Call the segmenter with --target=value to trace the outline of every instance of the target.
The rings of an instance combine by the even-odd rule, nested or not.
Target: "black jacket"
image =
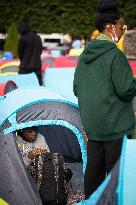
[[[41,38],[37,34],[32,31],[31,31],[30,27],[27,26],[23,24],[23,25],[20,26],[19,31],[21,35],[19,42],[18,49],[19,58],[21,62],[20,66],[19,67],[20,72],[22,70],[27,72],[31,71],[30,72],[41,70],[41,61],[42,45]]]

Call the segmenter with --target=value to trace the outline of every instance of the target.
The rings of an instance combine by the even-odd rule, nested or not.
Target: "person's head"
[[[29,128],[25,128],[21,130],[20,130],[17,132],[20,137],[25,140],[29,142],[32,142],[36,140],[37,136],[37,127],[27,127]]]
[[[77,34],[74,38],[74,40],[81,40],[80,36],[78,35]]]
[[[22,22],[19,26],[18,28],[18,32],[22,35],[31,31],[32,30],[30,26],[27,22]]]
[[[99,3],[97,8],[98,12],[96,16],[96,27],[100,33],[103,33],[108,36],[116,43],[120,40],[121,37],[124,33],[125,32],[124,21],[120,13],[117,8],[116,1],[114,0],[104,0],[100,2]]]

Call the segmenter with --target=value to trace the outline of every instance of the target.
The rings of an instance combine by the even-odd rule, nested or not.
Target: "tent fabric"
[[[76,159],[80,161],[81,155],[82,153],[83,165],[83,169],[85,172],[86,162],[86,141],[82,127],[80,119],[79,109],[77,105],[67,101],[61,96],[53,92],[47,90],[43,87],[35,87],[28,89],[18,89],[13,91],[5,96],[5,98],[0,100],[0,114],[1,112],[0,121],[0,125],[1,123],[0,129],[6,134],[26,127],[37,126],[43,125],[47,131],[47,126],[60,126],[64,128],[62,130],[60,127],[58,132],[62,137],[59,144],[67,146],[64,150],[62,150],[64,154],[67,158],[71,158]],[[67,136],[69,136],[69,138],[72,142],[68,144],[68,139],[61,142],[62,139]],[[57,132],[51,132],[55,135],[52,138],[57,140],[58,138]],[[78,138],[75,141],[74,137]],[[71,132],[66,129],[68,128]],[[52,131],[56,129],[55,127]],[[65,131],[64,129],[65,126]],[[63,146],[58,146],[61,147]]]
[[[74,49],[70,49],[69,55],[72,56],[78,56],[83,52],[84,48],[80,48],[78,49],[72,48]]]
[[[71,68],[65,68],[57,69],[51,68],[53,69],[47,69],[45,74],[44,77],[44,84],[46,88],[49,88],[56,92],[60,93],[62,95],[70,101],[77,104],[77,99],[74,95],[73,90],[73,85],[74,75],[75,69]]]
[[[10,64],[12,65],[9,65],[0,69],[0,74],[7,74],[13,72],[14,73],[18,73],[19,69],[19,67],[18,66],[13,64],[14,65]]]
[[[20,62],[17,60],[10,60],[6,61],[5,60],[2,64],[1,62],[0,69],[0,75],[3,74],[9,75],[11,73],[18,73]]]
[[[54,63],[54,68],[76,68],[77,64],[77,60],[63,59],[65,60],[61,59],[56,59]]]
[[[19,60],[15,59],[17,60],[4,60],[0,61],[0,69],[3,69],[10,66],[15,66],[13,65],[17,66],[21,65],[20,64]]]
[[[117,190],[119,196],[118,199],[118,204],[129,205],[131,204],[134,205],[136,201],[136,193],[135,195],[136,181],[135,173],[136,167],[136,160],[135,156],[136,144],[136,140],[128,140],[128,138],[124,144],[124,148],[123,152],[122,157],[120,172],[119,184]]]
[[[59,152],[59,150],[61,150],[60,152],[68,159],[72,159],[77,161],[81,161],[81,153],[79,144],[83,147],[81,142],[82,138],[81,133],[77,130],[80,130],[80,120],[78,111],[77,107],[70,107],[70,105],[67,105],[63,103],[57,102],[41,102],[39,103],[33,104],[23,108],[17,112],[16,113],[16,118],[15,120],[11,119],[11,126],[6,128],[4,131],[6,133],[17,130],[17,129],[21,129],[27,126],[35,126],[41,124],[47,126],[43,126],[43,130],[42,134],[45,136],[46,140],[50,142],[49,147],[52,152]],[[57,120],[59,115],[59,117],[62,120]],[[72,128],[71,124],[75,124]],[[55,150],[50,148],[55,147]],[[78,135],[76,139],[75,135]],[[78,143],[77,139],[79,139],[79,143]],[[51,143],[54,142],[53,144]],[[4,129],[4,125],[3,128]]]
[[[117,204],[117,193],[116,191],[118,183],[119,167],[119,161],[118,161],[115,166],[111,173],[111,180],[110,178],[109,182],[106,187],[102,194],[97,203],[97,205],[110,204]]]
[[[6,83],[1,83],[0,86],[0,96],[3,96],[5,92],[4,89],[5,91],[5,87]]]
[[[49,147],[51,152],[57,153],[61,153],[63,156],[66,163],[71,162],[73,163],[78,162],[82,162],[82,157],[80,147],[78,141],[73,132],[73,131],[63,126],[57,125],[51,125],[53,126],[45,125],[47,126],[41,125],[43,126],[38,126],[38,132],[39,132],[44,136],[45,136],[46,141]]]
[[[1,133],[0,136],[0,162],[1,166],[0,171],[0,198],[4,199],[7,202],[11,205],[17,204],[24,205],[28,204],[31,205],[42,205],[40,197],[37,189],[31,177],[27,171],[25,166],[20,155],[17,150],[14,138],[12,134],[9,134],[5,136]]]
[[[0,85],[0,96],[2,96],[12,91],[13,90],[18,88],[17,85],[12,81],[10,80],[5,83],[1,84]]]
[[[4,113],[1,115],[0,116],[0,124],[3,123],[4,120],[13,113],[20,108],[26,105],[30,104],[34,102],[40,101],[45,99],[46,101],[48,100],[53,101],[51,100],[65,101],[65,98],[60,95],[59,94],[54,92],[50,90],[48,90],[41,86],[33,86],[35,87],[30,87],[20,88],[13,91],[11,92],[13,93],[8,93],[5,97],[5,99],[1,100],[0,103],[0,113]],[[5,109],[2,108],[6,107],[5,108]]]
[[[74,68],[74,70],[77,65],[78,57],[79,56],[74,56],[66,55],[64,56],[47,56],[42,58],[42,71],[46,71],[47,68],[51,68],[58,69],[67,68],[65,69],[70,68]]]
[[[130,61],[129,63],[133,72],[133,75],[136,76],[136,61]]]
[[[12,76],[17,75],[19,74],[16,72],[4,72],[6,73],[2,73],[1,72],[0,77],[3,76],[11,76],[14,75]]]
[[[75,68],[77,64],[78,57],[74,57],[69,55],[64,55],[66,56],[62,56],[56,57],[54,58],[55,62],[54,60],[54,68],[59,68],[57,69],[62,68]]]
[[[108,177],[89,198],[88,200],[84,200],[76,204],[79,205],[107,205],[131,205],[135,205],[136,199],[135,189],[136,187],[136,171],[135,173],[136,167],[136,160],[135,156],[136,144],[136,140],[128,139],[125,136],[123,143],[121,155],[120,159],[116,164]]]
[[[3,169],[0,170],[0,197],[7,201],[10,204],[18,204],[25,205],[27,204],[40,205],[41,203],[39,196],[34,185],[33,184],[32,179],[27,172],[23,162],[21,156],[16,147],[15,143],[14,134],[16,130],[28,127],[34,126],[38,126],[38,131],[43,134],[52,152],[59,152],[63,154],[65,161],[72,169],[74,173],[82,173],[76,180],[73,178],[72,186],[76,187],[83,188],[83,173],[85,170],[86,162],[86,140],[83,132],[81,123],[80,118],[79,109],[77,105],[65,100],[65,98],[56,93],[45,89],[44,87],[38,86],[38,87],[18,89],[14,90],[3,97],[0,101],[0,162],[3,166]],[[75,163],[79,163],[76,168]],[[6,182],[10,180],[10,184]],[[82,165],[83,172],[81,170]]]
[[[51,56],[56,57],[58,57],[62,55],[61,52],[61,50],[51,50],[50,52]]]
[[[49,56],[46,56],[42,58],[42,71],[45,72],[46,70],[46,68],[52,68],[54,65],[55,59],[53,57]]]
[[[5,94],[6,94],[18,88],[18,86],[12,81],[11,80],[7,81],[7,83],[5,85],[4,95]]]
[[[83,200],[76,204],[77,205],[97,205],[97,203],[101,196],[103,192],[103,191],[111,179],[111,172],[107,177],[98,188],[87,200]]]
[[[52,108],[45,103],[45,107],[44,105],[40,103],[39,106],[42,109],[39,109],[37,113],[36,109],[37,111],[38,104],[34,104],[21,110],[22,114],[21,115],[20,111],[18,112],[16,113],[16,117],[17,123],[13,118],[9,121],[13,123],[12,124],[9,128],[5,129],[5,133],[13,132],[13,131],[27,127],[43,125],[46,125],[46,126],[44,126],[44,130],[47,130],[47,126],[51,126],[51,129],[48,128],[48,137],[50,136],[52,137],[52,141],[54,145],[55,145],[57,141],[57,147],[58,145],[60,149],[54,150],[52,150],[53,152],[61,150],[60,152],[66,157],[70,159],[70,158],[74,160],[81,161],[81,150],[82,152],[82,156],[84,164],[84,168],[85,170],[86,162],[86,150],[85,146],[82,132],[77,129],[80,129],[78,123],[80,123],[76,121],[77,116],[78,118],[78,112],[76,115],[76,109],[74,112],[74,109],[67,108],[67,111],[75,113],[74,114],[74,119],[66,117],[66,114],[61,107],[62,107],[62,104],[60,104],[60,109],[57,105],[56,109]],[[74,134],[73,135],[65,128],[69,128]],[[58,130],[52,126],[55,126],[53,125],[60,126]],[[58,115],[62,120],[57,120]],[[74,120],[77,122],[72,126]],[[76,135],[78,140],[74,140]],[[42,118],[42,120],[38,120],[38,118]],[[56,111],[59,110],[62,109],[62,113],[61,111]],[[64,127],[61,129],[62,125]],[[19,113],[19,117],[18,119],[18,114]],[[46,135],[45,133],[45,137],[46,139]]]
[[[77,205],[109,205],[117,205],[117,197],[116,190],[118,181],[119,167],[119,160],[118,160],[113,170],[112,171],[102,183],[94,193],[86,200],[80,201],[82,202],[77,203]]]
[[[37,77],[35,73],[30,73],[32,74],[27,74],[11,75],[3,75],[1,76],[0,74],[0,83],[5,83],[9,80],[11,80],[16,83],[17,86],[21,88],[22,87],[33,86],[37,86],[39,85]]]

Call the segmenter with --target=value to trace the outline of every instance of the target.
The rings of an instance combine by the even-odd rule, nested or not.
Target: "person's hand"
[[[32,160],[33,159],[35,159],[33,158],[43,153],[46,153],[48,151],[44,148],[34,148],[33,150],[28,153],[27,157]]]

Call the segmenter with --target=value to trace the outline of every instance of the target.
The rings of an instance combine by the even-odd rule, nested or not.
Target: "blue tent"
[[[79,205],[129,205],[135,205],[136,203],[136,196],[135,192],[136,188],[136,159],[135,155],[136,151],[136,140],[129,140],[131,139],[124,138],[124,139],[121,156],[119,161],[116,164],[106,179],[94,193],[90,196],[88,200],[84,200],[76,204]]]
[[[16,147],[15,142],[14,135],[15,131],[27,127],[38,126],[38,130],[41,134],[45,136],[47,142],[51,152],[58,152],[62,153],[66,162],[78,163],[79,162],[83,163],[83,171],[85,171],[86,161],[86,138],[85,138],[80,119],[79,109],[77,105],[68,101],[63,97],[56,93],[41,86],[31,87],[17,89],[7,94],[0,99],[0,144],[0,164],[2,164],[2,168],[0,170],[0,197],[1,197],[11,204],[19,204],[23,205],[27,204],[40,205],[40,199],[38,193],[34,194],[35,190],[35,186],[31,182],[31,178],[28,174],[20,156]],[[8,194],[12,192],[12,197]],[[25,203],[23,199],[25,195]],[[24,185],[21,184],[25,181]],[[14,185],[16,180],[16,186]],[[20,204],[19,201],[22,201]],[[31,193],[28,195],[27,193]]]
[[[0,83],[5,83],[10,80],[11,80],[17,84],[17,86],[21,88],[21,87],[32,86],[38,86],[39,84],[37,77],[35,73],[30,73],[32,74],[22,74],[16,75],[18,74],[14,75],[4,75],[0,76]]]
[[[86,140],[83,132],[79,114],[79,110],[77,105],[68,101],[63,97],[56,93],[50,90],[47,90],[43,87],[37,86],[39,87],[17,89],[7,94],[0,99],[0,153],[0,164],[2,165],[0,171],[0,197],[2,198],[11,204],[18,204],[23,205],[28,204],[37,205],[41,205],[39,194],[31,178],[27,172],[20,155],[19,154],[15,144],[14,131],[27,127],[35,126],[39,126],[39,130],[46,138],[46,133],[48,133],[47,143],[50,145],[55,144],[55,147],[51,147],[52,151],[55,149],[59,150],[66,158],[75,161],[83,161],[83,172],[85,171],[86,163]],[[112,204],[123,205],[135,205],[136,199],[135,189],[136,187],[136,176],[135,178],[136,162],[135,154],[136,146],[136,140],[130,140],[124,137],[124,139],[121,157],[111,172],[106,179],[96,191],[90,196],[88,200],[84,200],[78,203],[78,205],[107,205]],[[58,141],[55,143],[50,141],[53,136],[53,142]]]
[[[44,77],[44,83],[45,87],[49,88],[55,91],[56,92],[58,92],[70,101],[77,104],[77,99],[74,95],[73,90],[73,85],[74,75],[75,69],[73,68],[50,68],[46,70]]]

